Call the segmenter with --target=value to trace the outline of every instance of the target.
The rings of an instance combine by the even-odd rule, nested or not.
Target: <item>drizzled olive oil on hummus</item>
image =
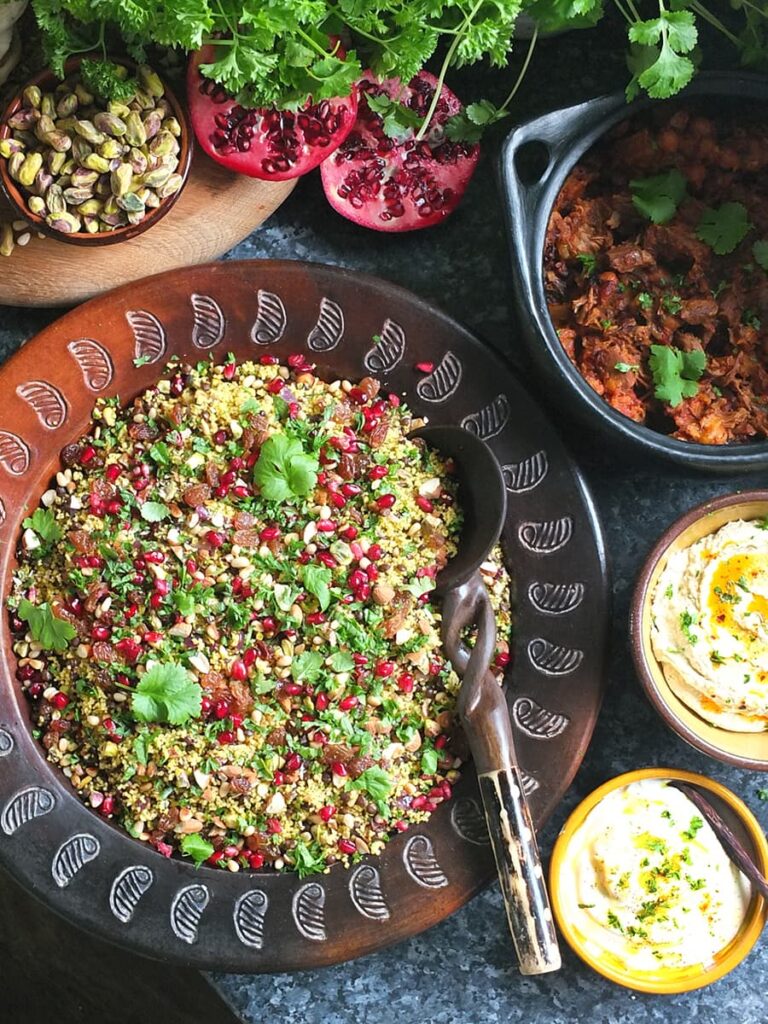
[[[754,732],[768,729],[768,531],[761,521],[733,521],[694,544],[671,555],[653,594],[651,639],[655,655],[667,681],[678,697],[705,719],[722,728],[733,731]]]

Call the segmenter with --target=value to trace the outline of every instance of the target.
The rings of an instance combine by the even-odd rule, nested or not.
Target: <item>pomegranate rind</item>
[[[213,60],[213,45],[208,45],[191,56],[187,72],[187,92],[191,121],[199,144],[212,159],[235,172],[263,180],[281,181],[300,177],[317,167],[345,140],[354,127],[358,106],[356,89],[349,96],[310,104],[295,113],[273,109],[246,110],[242,117],[236,112],[244,109],[225,90],[200,74],[199,66]],[[246,126],[253,129],[247,149],[239,150],[236,142],[229,151],[215,143],[214,133],[231,133],[232,129],[216,123],[217,119],[239,121],[238,137]],[[268,137],[272,133],[279,135],[289,131],[298,144],[290,148],[290,157],[271,146]],[[298,127],[301,118],[309,118],[307,130]],[[324,126],[335,125],[331,131],[322,130]]]
[[[457,207],[477,166],[481,149],[478,144],[452,143],[440,133],[446,120],[463,109],[462,103],[448,87],[443,85],[437,110],[426,138],[418,143],[413,138],[399,144],[385,135],[381,117],[370,110],[365,97],[372,91],[389,96],[424,113],[437,85],[437,78],[422,70],[405,88],[398,79],[377,80],[372,74],[365,74],[358,83],[359,101],[357,120],[346,140],[321,165],[321,177],[326,197],[333,208],[344,217],[364,227],[387,232],[405,232],[432,226],[445,220]]]

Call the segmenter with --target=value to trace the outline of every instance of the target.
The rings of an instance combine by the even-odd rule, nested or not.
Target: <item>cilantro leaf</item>
[[[137,720],[147,722],[160,722],[175,725],[184,724],[189,718],[199,716],[201,708],[202,689],[189,672],[181,666],[173,664],[155,664],[140,679],[132,695],[131,708],[134,716]]]
[[[707,207],[697,227],[697,237],[710,246],[717,255],[725,255],[735,250],[750,230],[753,225],[749,222],[745,206],[739,202],[726,202],[716,209]]]
[[[307,844],[299,839],[293,851],[294,865],[300,879],[309,875],[324,871],[326,866],[325,857],[318,843],[314,842]]]
[[[313,651],[307,651],[294,657],[291,666],[291,675],[295,682],[299,683],[304,682],[313,683],[318,677],[322,669],[323,661],[323,657],[319,652]]]
[[[622,361],[615,363],[614,368],[617,371],[623,373],[634,372],[638,372],[640,368],[638,364],[629,364],[625,362]]]
[[[317,598],[322,612],[328,608],[331,598],[329,586],[332,578],[331,570],[327,568],[308,564],[303,568],[303,581],[305,589]]]
[[[635,179],[630,182],[633,204],[638,211],[656,224],[664,224],[673,217],[680,203],[686,195],[687,180],[676,168],[670,171],[644,179]]]
[[[139,368],[144,365],[151,362],[151,356],[147,355],[141,355],[133,359],[133,363],[134,367]]]
[[[350,671],[354,668],[355,664],[354,658],[348,652],[337,651],[330,657],[330,666],[334,672],[341,673]]]
[[[394,784],[388,773],[378,766],[371,766],[361,773],[351,784],[351,788],[365,791],[376,801],[385,801],[394,788]]]
[[[180,846],[183,853],[192,858],[197,868],[212,856],[214,849],[213,845],[207,841],[198,833],[192,833],[184,836],[181,840]]]
[[[45,650],[63,651],[68,647],[69,641],[75,638],[77,634],[72,624],[55,616],[51,607],[47,602],[38,605],[32,604],[28,599],[22,599],[19,603],[17,611],[19,617],[28,624],[31,637]]]
[[[757,240],[752,247],[752,254],[757,264],[763,269],[768,271],[768,240]]]
[[[257,462],[254,468],[254,480],[260,488],[262,496],[269,501],[281,502],[296,497],[302,497],[308,495],[316,485],[319,462],[314,456],[305,452],[300,440],[283,434],[274,434],[263,445]]]
[[[31,517],[24,518],[22,526],[26,529],[31,529],[39,538],[43,542],[42,547],[43,551],[47,550],[62,538],[63,534],[55,519],[53,512],[48,509],[37,508]]]
[[[432,775],[437,771],[438,761],[438,752],[432,747],[424,749],[421,758],[421,770],[424,775]]]
[[[165,467],[169,466],[171,461],[170,456],[170,451],[167,444],[161,440],[153,444],[149,450],[149,455],[157,465]]]
[[[631,100],[637,93],[638,87],[644,88],[651,98],[660,99],[672,97],[687,85],[693,76],[696,67],[688,55],[696,46],[698,34],[693,14],[689,11],[666,11],[661,6],[658,18],[634,22],[629,28],[629,40],[642,50],[640,55],[636,54],[635,74],[626,93]]]
[[[140,507],[141,518],[148,522],[153,523],[159,522],[165,519],[169,514],[169,509],[162,503],[151,501],[145,501]]]
[[[707,360],[706,354],[701,350],[697,349],[690,352],[684,352],[669,346],[659,345],[652,345],[649,363],[655,386],[655,397],[675,408],[686,398],[695,396],[699,389],[698,381],[706,368]]]

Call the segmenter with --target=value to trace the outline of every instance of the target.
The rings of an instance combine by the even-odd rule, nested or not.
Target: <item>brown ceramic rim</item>
[[[188,179],[193,151],[193,135],[186,112],[163,77],[166,98],[182,128],[180,141],[179,164],[176,172],[182,176],[182,185],[176,193],[164,200],[138,224],[125,226],[112,231],[93,234],[87,232],[65,233],[49,228],[42,216],[32,213],[28,208],[24,193],[9,175],[7,159],[0,158],[0,184],[4,193],[20,217],[28,221],[35,230],[57,240],[76,245],[87,246],[107,245],[137,237],[157,223],[168,213],[182,193]],[[12,134],[6,122],[22,105],[22,90],[30,85],[36,85],[44,91],[57,85],[60,81],[51,71],[45,70],[30,79],[22,89],[15,94],[4,110],[0,124],[0,140],[7,138]],[[65,66],[65,77],[76,71],[85,57],[78,57],[68,61]],[[118,63],[132,70],[136,70],[137,65],[127,59],[110,57],[114,63]]]
[[[35,505],[59,464],[59,451],[88,427],[95,398],[118,394],[127,402],[155,381],[172,354],[193,362],[234,352],[238,360],[302,352],[316,362],[320,376],[356,379],[372,373],[433,423],[461,423],[487,441],[502,466],[509,505],[501,541],[516,588],[514,661],[507,696],[523,778],[536,827],[540,827],[562,797],[586,751],[602,701],[609,593],[602,532],[589,493],[556,434],[506,366],[456,322],[401,288],[349,270],[292,262],[233,261],[173,271],[120,288],[64,316],[27,343],[0,370],[0,385],[6,398],[0,413],[0,594],[8,594],[20,521]],[[319,967],[370,953],[440,922],[496,877],[473,769],[468,765],[451,798],[423,824],[395,837],[379,857],[302,880],[292,873],[221,871],[162,856],[85,807],[31,736],[28,704],[17,685],[8,626],[4,613],[0,649],[0,864],[53,909],[98,936],[150,956],[209,970],[280,971]],[[430,374],[415,372],[415,362],[434,361]]]
[[[649,655],[643,640],[643,612],[647,602],[651,599],[650,586],[656,567],[674,541],[695,522],[711,514],[732,506],[755,502],[768,502],[768,490],[750,490],[739,492],[732,492],[701,503],[680,516],[660,537],[645,560],[636,582],[630,607],[630,645],[635,667],[648,699],[667,725],[693,747],[716,759],[741,768],[760,771],[768,771],[768,760],[735,755],[711,743],[680,719],[670,707],[658,688],[649,665]]]

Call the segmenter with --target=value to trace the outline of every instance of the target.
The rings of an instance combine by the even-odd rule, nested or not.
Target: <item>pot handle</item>
[[[514,748],[513,734],[506,701],[502,689],[488,667],[495,646],[496,632],[494,612],[484,584],[477,573],[469,582],[446,595],[442,610],[445,647],[453,665],[463,676],[459,699],[459,712],[476,766],[481,797],[509,925],[523,975],[543,974],[561,968],[561,959],[534,829]],[[477,643],[470,654],[461,642],[461,631],[472,622],[478,623]]]
[[[622,93],[597,98],[569,108],[552,112],[518,126],[510,134],[503,145],[500,158],[500,175],[506,201],[509,230],[514,244],[516,271],[525,285],[538,272],[549,213],[564,175],[611,123],[626,116],[627,104]],[[525,150],[538,150],[532,169],[526,170],[523,165]]]

